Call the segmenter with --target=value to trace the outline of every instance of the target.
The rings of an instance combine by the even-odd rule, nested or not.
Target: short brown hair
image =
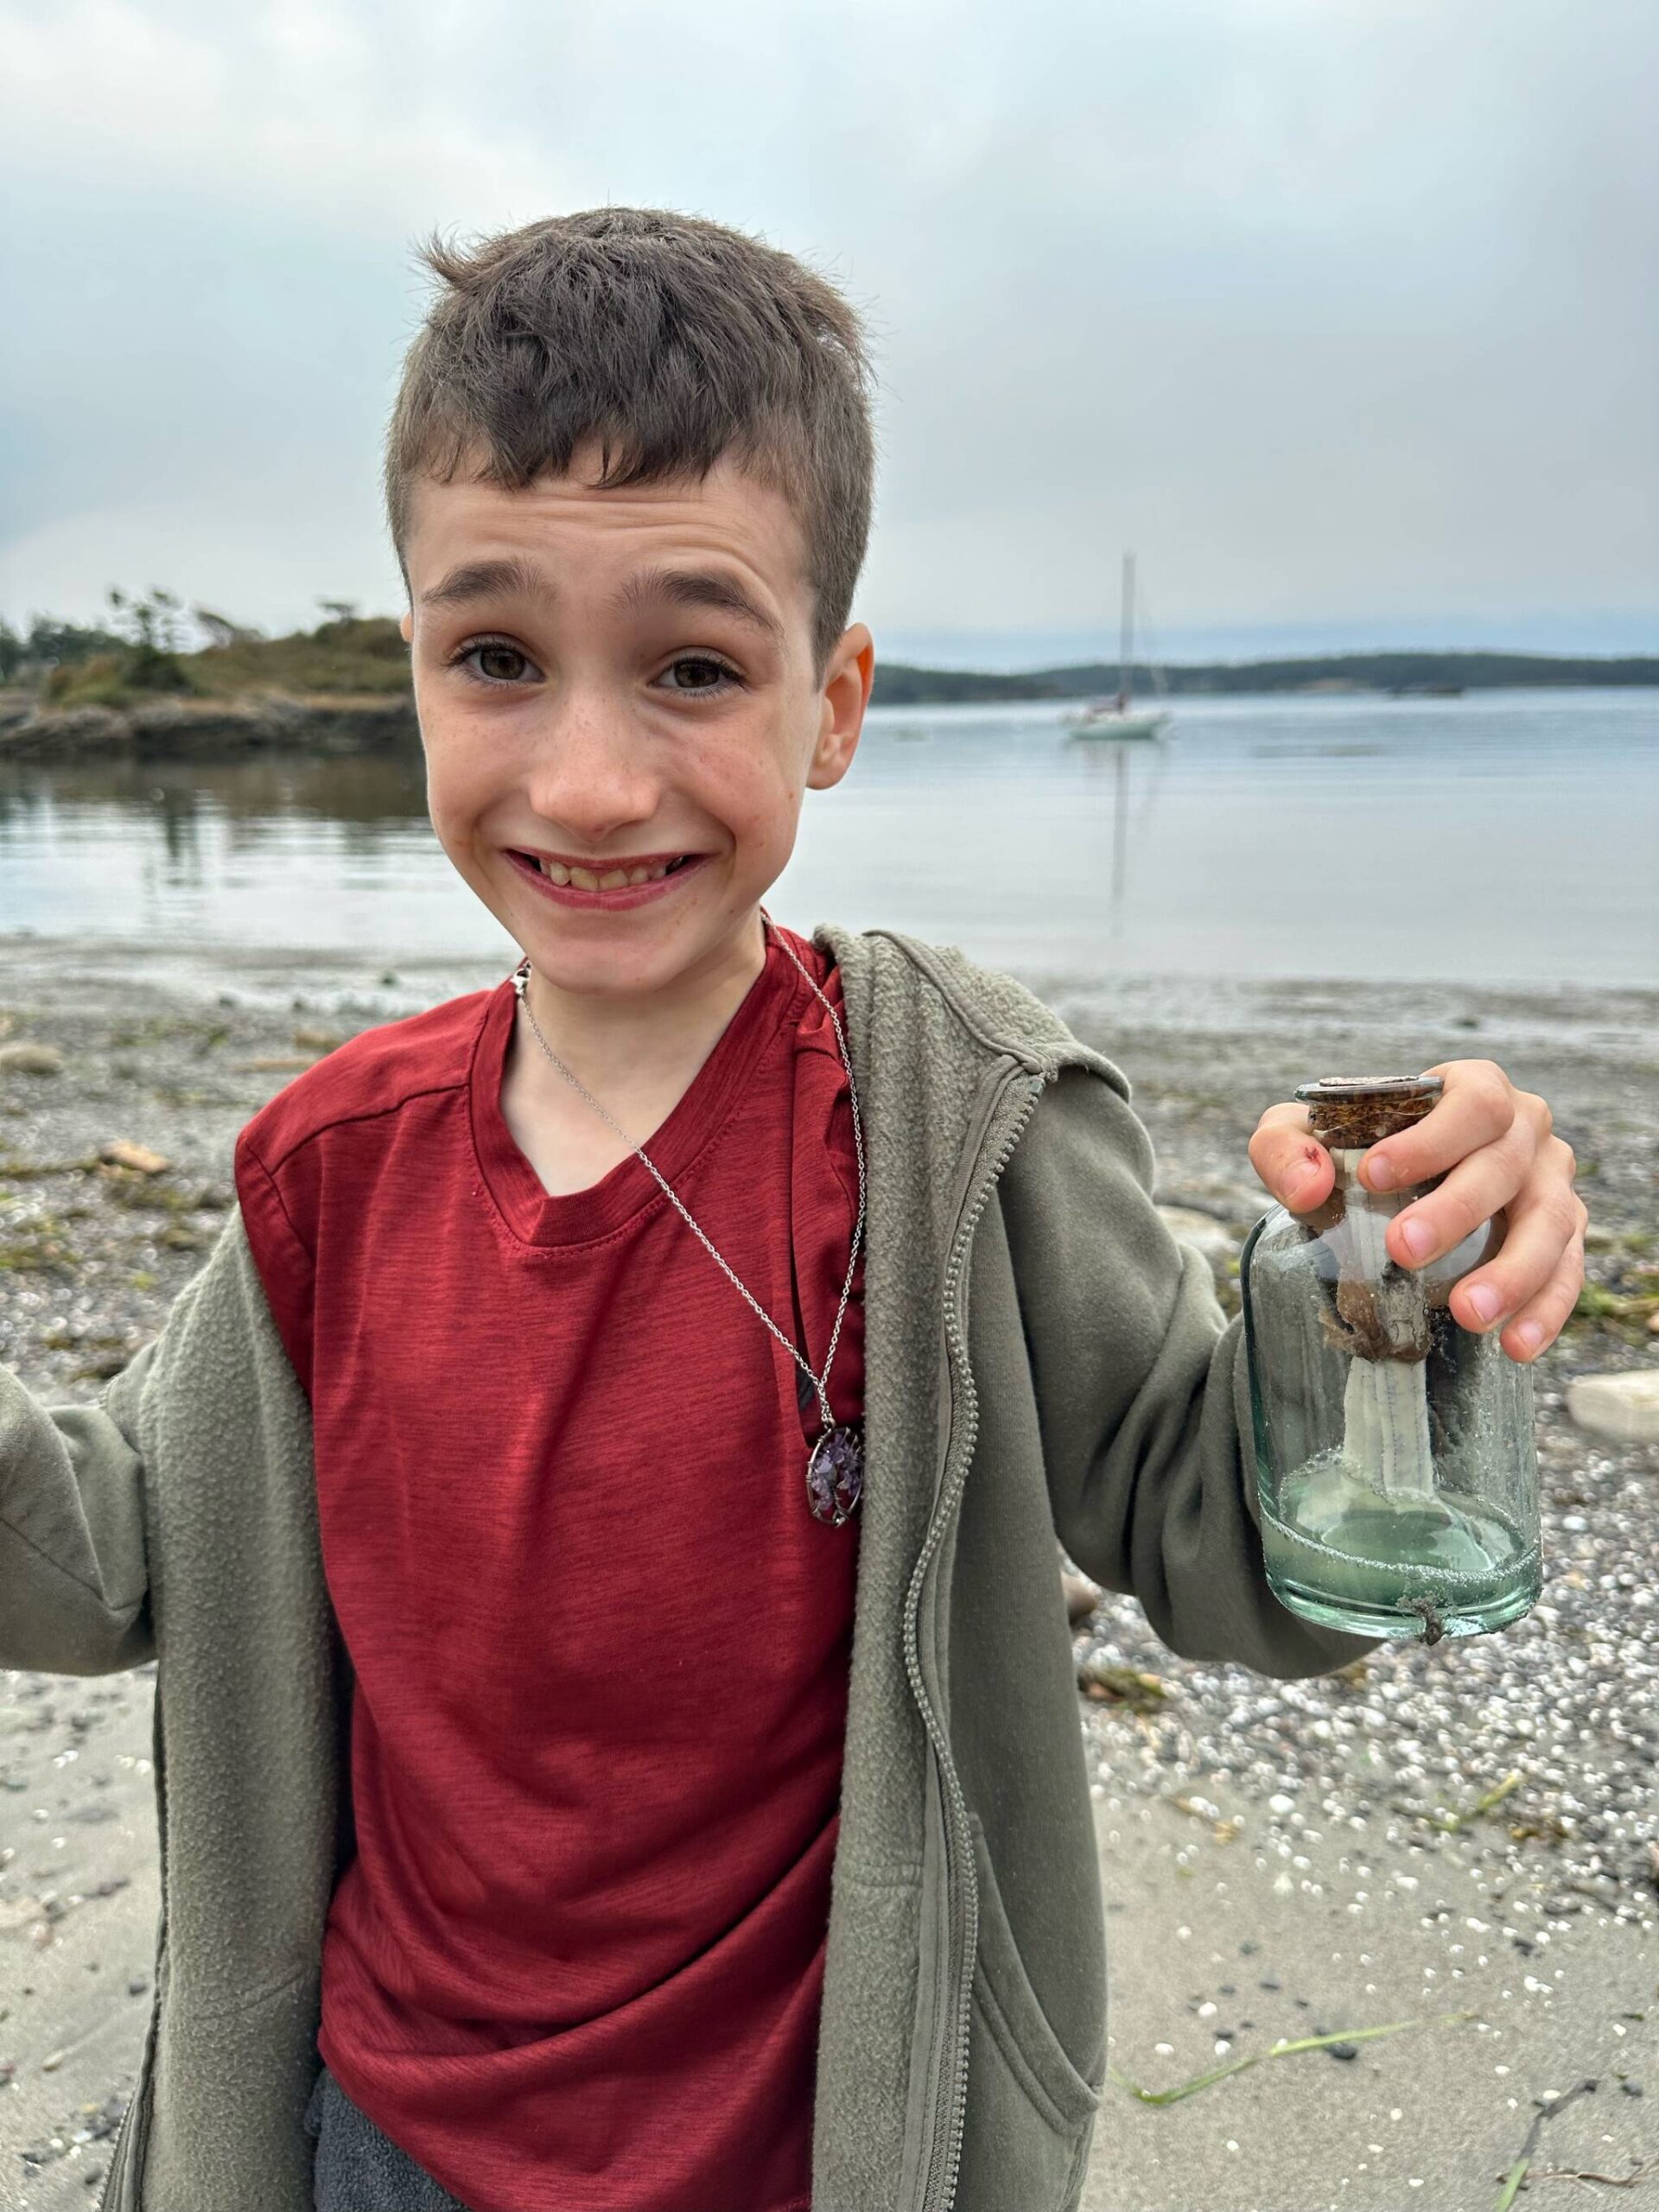
[[[409,349],[387,435],[384,482],[391,532],[404,577],[410,483],[418,473],[451,481],[469,450],[484,449],[480,479],[521,489],[543,473],[567,474],[577,447],[596,437],[604,457],[599,482],[607,487],[706,473],[725,453],[785,496],[801,526],[814,607],[815,681],[846,626],[868,537],[874,462],[867,349],[859,315],[835,288],[794,257],[734,229],[676,212],[607,206],[537,221],[458,251],[433,233],[418,257],[445,286]]]

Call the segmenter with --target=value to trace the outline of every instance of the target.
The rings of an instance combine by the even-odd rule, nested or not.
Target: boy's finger
[[[1403,1210],[1389,1224],[1386,1239],[1389,1255],[1401,1265],[1414,1268],[1452,1249],[1501,1208],[1510,1206],[1526,1182],[1535,1160],[1524,1129],[1518,1135],[1514,1130],[1457,1164],[1432,1192]]]
[[[1441,1075],[1445,1087],[1438,1103],[1418,1123],[1370,1147],[1359,1170],[1361,1182],[1373,1190],[1391,1190],[1445,1173],[1471,1153],[1503,1136],[1515,1122],[1518,1096],[1502,1071],[1491,1061],[1459,1060],[1425,1072]]]
[[[1531,1361],[1555,1338],[1575,1307],[1585,1279],[1582,1245],[1575,1239],[1548,1285],[1507,1323],[1499,1339],[1503,1350],[1512,1358],[1523,1363]]]
[[[1259,1178],[1274,1197],[1292,1212],[1306,1211],[1319,1205],[1329,1193],[1334,1182],[1334,1167],[1328,1153],[1312,1135],[1307,1106],[1290,1101],[1268,1109],[1262,1116],[1249,1147],[1249,1160]]]
[[[1453,1319],[1465,1328],[1484,1334],[1498,1323],[1519,1317],[1555,1282],[1565,1261],[1581,1245],[1577,1224],[1578,1202],[1568,1192],[1565,1205],[1524,1192],[1510,1207],[1502,1246],[1491,1260],[1463,1278],[1454,1287],[1448,1300]]]

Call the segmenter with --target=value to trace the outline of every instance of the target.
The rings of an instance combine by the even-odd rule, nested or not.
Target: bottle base
[[[1493,1503],[1437,1484],[1388,1494],[1361,1475],[1338,1452],[1322,1455],[1284,1481],[1277,1498],[1262,1497],[1262,1539],[1267,1579],[1281,1602],[1306,1618],[1358,1635],[1427,1642],[1490,1632],[1519,1618],[1535,1601],[1541,1587],[1540,1551]]]
[[[1365,1637],[1433,1642],[1491,1632],[1509,1625],[1531,1610],[1540,1594],[1540,1582],[1534,1577],[1472,1603],[1468,1598],[1446,1595],[1443,1609],[1433,1592],[1395,1604],[1333,1599],[1328,1594],[1268,1575],[1274,1597],[1290,1611],[1314,1624]]]

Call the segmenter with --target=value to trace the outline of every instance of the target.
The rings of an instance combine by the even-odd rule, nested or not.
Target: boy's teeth
[[[543,860],[538,864],[545,878],[557,885],[575,887],[588,890],[613,888],[658,880],[669,873],[670,862],[650,867],[617,868],[601,874],[579,867],[569,868],[556,861]]]

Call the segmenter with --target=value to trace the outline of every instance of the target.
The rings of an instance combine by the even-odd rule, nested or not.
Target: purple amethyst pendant
[[[843,1523],[850,1516],[862,1493],[863,1446],[861,1424],[842,1424],[831,1427],[820,1437],[811,1452],[806,1473],[809,1503],[815,1517],[836,1526]]]

